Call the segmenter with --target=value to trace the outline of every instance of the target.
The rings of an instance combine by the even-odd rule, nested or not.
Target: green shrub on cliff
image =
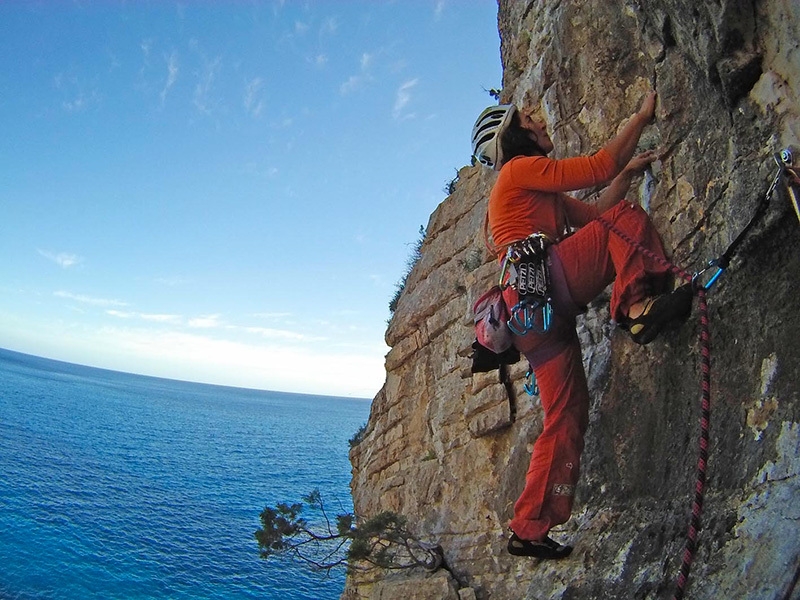
[[[391,512],[383,512],[371,518],[360,519],[350,512],[339,513],[332,520],[318,490],[314,490],[299,503],[279,503],[272,507],[265,507],[259,516],[262,526],[254,534],[260,548],[260,556],[265,559],[281,555],[290,557],[310,565],[314,570],[327,571],[337,567],[346,567],[348,572],[368,570],[372,568],[395,569],[405,569],[419,567],[432,571],[442,566],[443,556],[441,546],[419,542],[408,532],[406,518]],[[313,512],[316,518],[314,523],[302,516],[305,509]]]
[[[419,231],[419,238],[414,244],[411,253],[406,262],[406,268],[403,276],[400,281],[396,284],[396,290],[392,299],[389,304],[389,310],[393,315],[397,307],[397,304],[402,293],[405,288],[407,280],[411,272],[421,257],[421,248],[426,236],[426,229],[421,224]]]

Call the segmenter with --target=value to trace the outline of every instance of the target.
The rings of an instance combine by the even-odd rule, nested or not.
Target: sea
[[[344,587],[344,571],[317,572],[304,563],[286,558],[262,560],[254,535],[262,508],[282,502],[293,503],[317,489],[332,513],[351,512],[349,440],[365,424],[369,410],[369,400],[252,390],[168,380],[80,366],[0,349],[0,600],[213,599],[318,600],[339,599]]]

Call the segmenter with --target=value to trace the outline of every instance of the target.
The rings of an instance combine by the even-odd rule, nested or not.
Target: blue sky
[[[303,393],[372,397],[383,384],[387,309],[421,226],[446,195],[443,188],[470,159],[469,132],[478,112],[493,101],[485,90],[501,86],[495,0],[258,2],[10,1],[0,3],[0,307],[0,347],[81,364],[170,378]]]

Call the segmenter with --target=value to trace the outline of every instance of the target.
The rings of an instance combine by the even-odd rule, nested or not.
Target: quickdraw
[[[750,220],[722,255],[709,261],[705,267],[692,275],[692,283],[695,289],[702,289],[708,291],[719,279],[729,265],[734,254],[751,228],[764,213],[779,183],[785,178],[787,179],[787,190],[798,220],[800,220],[800,178],[793,168],[793,157],[791,149],[787,148],[774,154],[773,158],[778,165],[778,169],[765,195]],[[708,272],[710,276],[706,282],[701,282]]]

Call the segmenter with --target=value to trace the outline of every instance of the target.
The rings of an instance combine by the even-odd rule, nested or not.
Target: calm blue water
[[[282,501],[299,502],[301,496],[318,487],[329,505],[340,502],[350,512],[348,440],[368,418],[368,401],[247,390],[163,380],[82,367],[0,350],[0,599],[246,599],[319,600],[339,598],[345,581],[342,572],[326,577],[294,562],[260,560],[254,536],[262,507]]]

